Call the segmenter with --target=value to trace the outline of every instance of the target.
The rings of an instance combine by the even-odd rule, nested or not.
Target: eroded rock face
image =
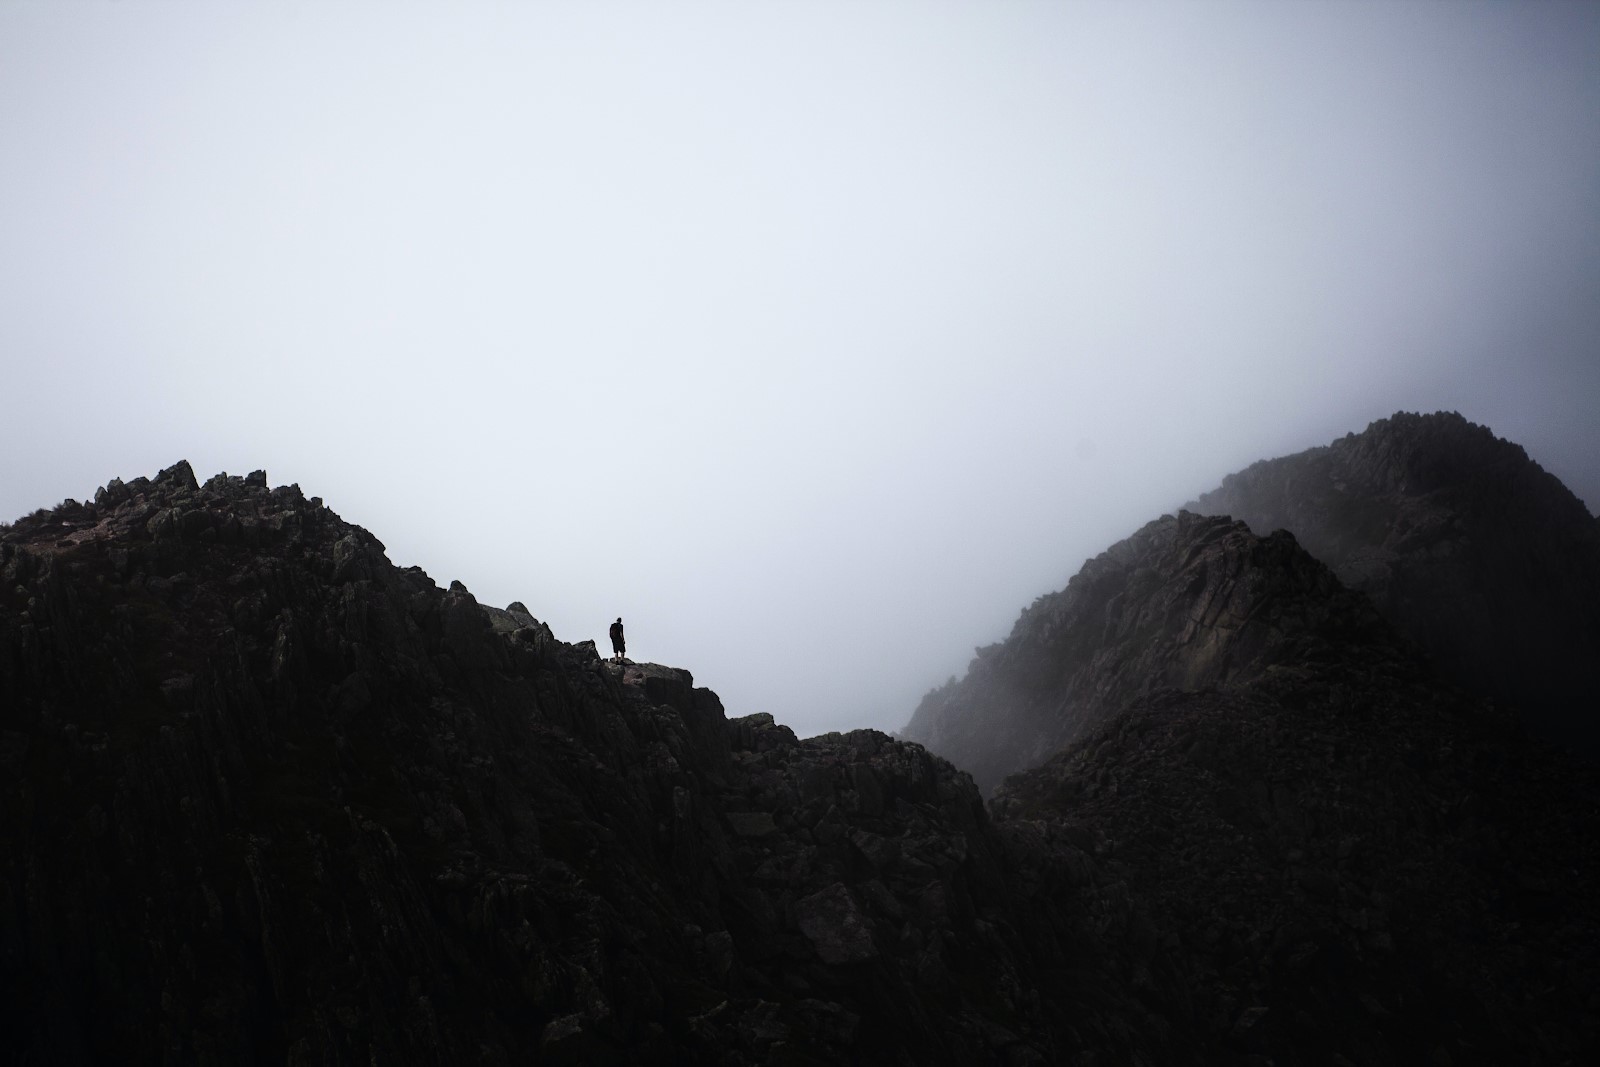
[[[1328,655],[1329,650],[1383,625],[1366,602],[1346,592],[1327,569],[1306,555],[1286,533],[1260,539],[1241,523],[1183,512],[1151,523],[1086,564],[1061,592],[1041,597],[1021,615],[1006,642],[980,650],[963,679],[927,694],[902,733],[971,772],[980,785],[990,789],[1006,775],[1037,765],[1087,733],[1140,694],[1163,686],[1189,689],[1242,683],[1277,664]]]
[[[1062,753],[1007,783],[987,810],[973,779],[927,749],[868,730],[802,739],[764,713],[727,718],[717,696],[672,666],[601,660],[592,642],[562,643],[519,602],[499,610],[388,561],[379,542],[292,487],[269,488],[264,473],[197,483],[185,464],[25,518],[0,534],[0,1053],[6,1062],[720,1064],[1252,1064],[1575,1063],[1594,1059],[1600,1004],[1596,775],[1549,756],[1492,706],[1442,687],[1376,612],[1283,534],[1261,539],[1230,521],[1182,514],[1152,523],[1032,609],[976,676],[1011,687],[1030,716],[1081,712]],[[956,687],[937,708],[985,710],[982,689]],[[973,736],[958,717],[930,717],[953,738]]]
[[[0,1055],[16,1062],[200,1062],[901,1063],[1046,1062],[1057,1053],[1031,977],[1043,964],[1008,921],[999,846],[972,781],[921,749],[869,732],[801,741],[763,715],[728,721],[716,696],[674,667],[602,662],[590,642],[563,644],[521,604],[485,608],[458,582],[443,590],[419,570],[393,567],[378,541],[291,486],[268,489],[265,473],[197,481],[182,464],[22,520],[0,535]]]
[[[1529,728],[1548,738],[1600,756],[1600,723],[1595,696],[1600,689],[1600,529],[1581,501],[1528,457],[1523,449],[1452,413],[1421,415],[1401,413],[1318,449],[1254,464],[1189,505],[1192,510],[1238,518],[1259,534],[1286,528],[1349,587],[1367,594],[1388,620],[1425,650],[1447,679],[1520,709]]]
[[[1600,772],[1527,736],[1510,709],[1445,683],[1417,647],[1282,531],[1261,538],[1229,519],[1183,513],[1154,522],[1087,565],[1064,591],[1037,600],[1003,644],[981,651],[965,678],[926,697],[906,733],[991,782],[1011,771],[989,806],[1010,870],[1014,915],[1073,946],[1061,955],[1091,963],[1053,988],[1052,1001],[1094,1051],[1111,1047],[1108,1022],[1140,1035],[1107,1061],[1309,1064],[1585,1062],[1600,1051],[1600,855],[1596,843]]]

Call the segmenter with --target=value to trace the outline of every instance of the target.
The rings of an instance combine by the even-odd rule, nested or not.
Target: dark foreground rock
[[[971,778],[921,746],[866,730],[802,740],[764,714],[727,718],[717,697],[680,668],[601,660],[592,642],[562,643],[520,603],[499,610],[388,561],[378,540],[266,475],[196,481],[185,463],[0,528],[0,1061],[29,1063],[1078,1064],[1589,1063],[1600,1009],[1595,881],[1600,797],[1592,770],[1551,757],[1491,705],[1442,687],[1373,609],[1283,534],[1263,539],[1226,520],[1177,515],[1152,524],[1024,618],[1019,645],[984,657],[1036,713],[1087,706],[1063,752],[1005,786],[987,811]]]
[[[268,489],[264,474],[196,481],[185,464],[18,521],[0,540],[0,1056],[8,1062],[329,1063],[1047,1063],[1059,1055],[1037,988],[1035,947],[1010,923],[998,842],[970,779],[922,750],[867,731],[802,741],[763,715],[728,721],[717,698],[681,669],[601,662],[591,643],[563,644],[521,606],[485,609],[458,583],[442,591],[422,571],[391,566],[378,541],[290,486]]]
[[[1065,912],[1092,916],[1093,956],[1121,962],[1127,983],[1158,1019],[1186,1021],[1205,1062],[1299,1065],[1582,1063],[1600,1053],[1600,776],[1516,735],[1514,724],[1488,706],[1440,690],[1406,662],[1377,648],[1347,662],[1282,669],[1240,688],[1152,692],[1045,766],[1007,780],[994,803],[1002,836],[1023,867],[1018,891],[1045,896]]]

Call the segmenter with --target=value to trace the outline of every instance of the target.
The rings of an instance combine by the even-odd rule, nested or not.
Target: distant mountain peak
[[[1259,538],[1241,522],[1184,511],[1157,519],[1085,564],[1062,591],[1042,597],[1022,613],[1005,643],[980,650],[963,680],[929,693],[902,734],[954,760],[988,788],[1010,773],[1037,764],[1104,721],[1137,695],[1165,686],[1192,690],[1250,680],[1276,664],[1304,661],[1352,644],[1385,646],[1394,639],[1365,599],[1350,593],[1286,532]]]
[[[903,732],[968,769],[985,787],[1048,758],[1139,695],[1166,685],[1191,690],[1246,680],[1266,665],[1291,662],[1317,642],[1405,646],[1445,679],[1519,711],[1533,731],[1600,752],[1600,719],[1589,710],[1600,687],[1600,539],[1583,503],[1518,447],[1455,412],[1398,413],[1322,447],[1253,464],[1172,516],[1156,520],[1086,563],[1061,591],[1043,596],[1022,612],[1006,642],[979,650],[965,677],[928,693]],[[1332,642],[1322,632],[1335,624],[1345,628]]]
[[[500,610],[389,561],[377,538],[263,472],[198,480],[184,463],[0,527],[0,1039],[6,1062],[259,1061],[616,1064],[1214,1063],[1588,1062],[1595,1047],[1600,846],[1591,832],[1600,776],[1527,741],[1488,703],[1439,684],[1375,608],[1282,530],[1261,536],[1236,520],[1181,511],[1147,524],[1025,611],[1007,641],[980,651],[967,678],[930,695],[916,718],[991,781],[1020,757],[1043,765],[1010,778],[987,809],[972,778],[923,746],[864,729],[802,740],[767,714],[728,718],[718,697],[676,666],[602,660],[592,641],[561,642],[518,601]]]
[[[1402,412],[1325,446],[1251,465],[1188,505],[1193,510],[1241,519],[1258,533],[1287,529],[1349,587],[1367,595],[1397,628],[1424,649],[1445,678],[1520,709],[1533,731],[1600,754],[1600,718],[1590,712],[1600,676],[1600,528],[1581,501],[1518,446],[1452,412],[1423,415]]]

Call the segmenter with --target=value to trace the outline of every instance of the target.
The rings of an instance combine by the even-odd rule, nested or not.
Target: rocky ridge
[[[1529,458],[1523,449],[1454,413],[1398,414],[1322,447],[1254,464],[1186,506],[1201,513],[1232,516],[1260,534],[1286,528],[1350,588],[1366,594],[1389,621],[1426,651],[1435,668],[1449,680],[1518,709],[1529,728],[1551,740],[1600,757],[1600,718],[1593,709],[1600,686],[1600,524],[1568,489]]]
[[[602,662],[590,642],[563,644],[520,605],[488,610],[457,582],[444,591],[419,570],[392,566],[377,540],[290,485],[269,489],[263,473],[196,482],[186,463],[25,518],[0,534],[0,966],[3,1057],[14,1062],[321,1063],[370,1062],[762,1063],[1053,1062],[1062,1052],[1037,993],[1049,962],[1010,920],[999,842],[970,779],[919,748],[867,731],[801,741],[763,715],[728,720],[716,696],[678,668]]]
[[[1593,1058],[1600,1007],[1600,922],[1594,890],[1600,794],[1593,769],[1551,757],[1494,705],[1442,685],[1391,626],[1284,533],[1260,539],[1239,523],[1183,513],[1153,522],[1026,613],[1010,641],[979,659],[1039,722],[1064,709],[1080,715],[1055,757],[1006,783],[987,810],[971,777],[920,746],[866,730],[802,740],[764,714],[729,719],[715,695],[672,666],[601,661],[591,642],[562,643],[520,603],[499,610],[388,561],[380,542],[290,486],[220,475],[200,486],[182,464],[0,527],[0,1049],[16,1062],[318,1063],[1239,1064],[1577,1063]],[[1004,710],[964,682],[925,706],[945,738],[973,737],[960,716]]]
[[[1015,863],[1017,893],[1080,917],[1090,958],[1114,962],[1120,989],[1136,991],[1156,1031],[1175,1023],[1189,1027],[1187,1046],[1258,1064],[1583,1063],[1600,1051],[1600,867],[1594,843],[1600,826],[1600,776],[1592,764],[1566,757],[1524,733],[1515,705],[1441,680],[1435,658],[1281,529],[1261,537],[1232,518],[1181,513],[1154,522],[1084,566],[1063,591],[1043,597],[1023,613],[1006,642],[979,650],[965,677],[927,695],[904,733],[998,786],[990,810]]]
[[[1092,730],[1140,694],[1164,687],[1192,689],[1246,683],[1275,665],[1317,658],[1383,626],[1366,601],[1347,592],[1326,568],[1305,554],[1288,533],[1256,538],[1243,523],[1184,512],[1154,521],[1083,566],[1062,591],[1041,597],[1022,613],[1006,641],[979,650],[964,678],[928,693],[901,734],[958,763],[987,790],[1012,772],[1035,766]]]

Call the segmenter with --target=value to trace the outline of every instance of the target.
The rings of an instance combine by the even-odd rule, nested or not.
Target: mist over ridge
[[[0,21],[0,354],[12,403],[0,431],[0,519],[188,459],[201,474],[265,469],[383,537],[390,557],[498,606],[522,600],[565,641],[599,638],[620,614],[642,659],[689,665],[737,713],[768,711],[803,735],[862,724],[897,730],[919,698],[1008,631],[1018,610],[1116,541],[1254,462],[1324,444],[1398,410],[1453,410],[1524,447],[1593,509],[1600,503],[1596,274],[1600,15],[1587,6],[1117,6],[749,11],[693,4],[614,17],[559,3],[524,12],[344,4],[336,11],[6,5]]]
[[[1600,1062],[1600,340],[1600,4],[1270,2],[735,4],[727,0],[217,4],[0,3],[0,966],[0,1062],[503,1063],[756,1067],[1131,1063],[1188,1067]],[[603,654],[620,616],[628,654]]]
[[[501,610],[389,560],[380,541],[293,485],[270,487],[264,471],[199,479],[184,461],[0,527],[0,834],[4,979],[17,994],[0,1004],[13,1060],[326,1058],[333,1062],[498,1059],[563,1063],[900,1064],[1123,1062],[1210,1064],[1244,1057],[1283,1063],[1586,1062],[1600,1028],[1587,1006],[1600,986],[1600,915],[1595,898],[1600,769],[1531,737],[1513,708],[1443,681],[1421,646],[1378,615],[1385,589],[1355,593],[1290,534],[1185,511],[1149,522],[1027,610],[1011,639],[979,656],[1003,699],[974,719],[971,676],[946,699],[946,740],[1015,741],[1030,717],[1066,746],[984,798],[977,786],[1007,769],[866,729],[802,739],[767,713],[735,716],[685,668],[600,655],[593,641],[563,642],[518,603]],[[1536,595],[1552,564],[1579,588],[1578,641],[1595,644],[1600,530],[1575,499],[1514,446],[1454,415],[1400,415],[1311,452],[1255,465],[1223,486],[1244,501],[1283,496],[1338,535],[1384,530],[1391,594],[1471,551],[1502,517],[1510,530],[1466,576],[1495,580],[1529,562],[1533,605],[1512,606],[1534,633],[1555,601]],[[1589,701],[1559,709],[1583,722]]]
[[[1251,464],[1171,514],[1152,520],[1089,561],[1061,588],[1043,593],[1024,608],[1004,640],[978,649],[966,672],[925,694],[901,734],[968,770],[986,791],[1077,746],[1144,696],[1156,691],[1238,693],[1281,672],[1314,671],[1332,655],[1349,655],[1366,644],[1392,642],[1421,674],[1480,700],[1504,725],[1581,759],[1600,759],[1600,726],[1586,697],[1600,682],[1600,524],[1577,497],[1515,444],[1455,413],[1399,413],[1325,445]]]

